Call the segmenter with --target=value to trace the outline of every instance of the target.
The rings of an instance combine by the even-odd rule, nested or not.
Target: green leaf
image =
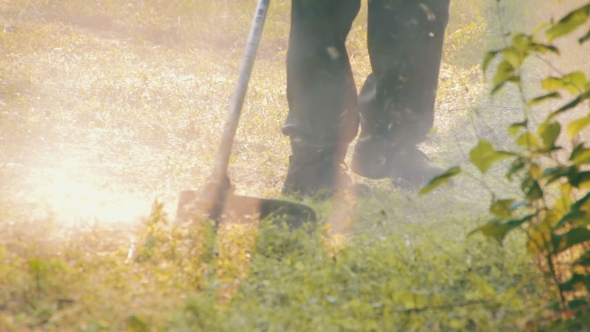
[[[590,251],[587,251],[572,264],[580,266],[590,268]]]
[[[555,209],[548,209],[543,217],[542,215],[541,218],[542,220],[539,226],[542,228],[544,227],[549,230],[550,229],[554,229],[556,225],[560,222],[562,216],[561,212]]]
[[[564,112],[577,106],[582,102],[589,98],[590,98],[590,91],[586,91],[580,95],[570,102],[563,106],[561,108],[554,112],[549,115],[549,118],[552,118]]]
[[[511,63],[505,60],[498,65],[496,74],[493,79],[492,83],[494,87],[491,94],[493,94],[500,90],[503,85],[507,82],[510,81],[514,82],[518,82],[519,80],[518,76],[515,75],[515,69]]]
[[[530,220],[535,216],[532,214],[520,219],[511,220],[507,222],[503,222],[497,219],[494,219],[487,223],[470,232],[467,236],[470,236],[480,231],[484,236],[493,238],[501,244],[506,235],[511,231],[522,225],[524,223]]]
[[[588,301],[587,301],[583,299],[573,299],[575,300],[568,301],[568,308],[569,308],[574,310],[579,308],[581,309],[586,309],[584,308],[588,307]]]
[[[535,214],[530,214],[520,219],[511,220],[507,223],[510,225],[511,229],[513,229],[520,226],[524,223],[529,221],[537,215]]]
[[[590,95],[590,94],[586,93],[584,94],[580,95],[570,102],[560,108],[556,111],[553,112],[549,115],[548,120],[549,120],[560,114],[577,106],[586,99],[589,97],[583,95]]]
[[[484,57],[484,59],[482,65],[482,69],[484,72],[486,71],[488,67],[490,62],[495,58],[500,51],[490,51],[489,53],[488,51]]]
[[[551,92],[551,93],[540,96],[533,99],[528,102],[527,104],[531,107],[535,106],[547,100],[552,99],[559,99],[563,97],[557,92]]]
[[[561,77],[548,77],[542,80],[541,87],[545,90],[549,91],[554,92],[560,89],[564,89],[573,94],[578,94],[586,90],[586,85],[588,82],[584,73],[580,71],[576,71],[568,74]]]
[[[534,255],[544,253],[549,245],[548,241],[550,238],[551,229],[550,231],[545,225],[536,225],[533,222],[527,229],[528,236],[528,240],[526,246],[529,253]]]
[[[566,134],[567,138],[571,140],[575,137],[584,129],[589,125],[590,125],[590,116],[587,116],[573,121],[569,123],[566,130]]]
[[[492,214],[501,219],[507,219],[511,217],[512,215],[512,210],[511,206],[515,201],[515,199],[504,199],[502,200],[497,200],[492,203],[489,210]]]
[[[546,31],[546,37],[550,42],[557,38],[564,36],[575,30],[582,25],[587,21],[590,13],[590,5],[586,5],[575,10],[571,12],[564,17],[557,23],[552,27]]]
[[[555,226],[556,229],[560,228],[566,225],[574,226],[578,226],[578,227],[582,226],[587,225],[589,221],[588,215],[585,211],[575,210],[577,211],[572,211],[559,220],[559,221]]]
[[[541,85],[542,89],[552,92],[554,92],[562,88],[565,84],[562,78],[552,77],[547,77],[541,81]]]
[[[506,175],[507,180],[512,180],[512,176],[525,168],[526,164],[526,163],[522,158],[518,158],[512,162],[509,170]]]
[[[585,91],[585,87],[587,83],[587,79],[585,74],[584,73],[580,71],[576,71],[564,76],[564,80],[572,87],[569,91],[575,94],[578,93]]]
[[[526,198],[528,202],[532,202],[539,199],[543,198],[544,194],[540,185],[538,181],[534,181],[532,185],[529,189],[526,195]]]
[[[511,229],[510,224],[501,222],[500,220],[495,219],[479,227],[468,234],[470,236],[480,231],[484,236],[493,238],[501,244],[506,235]]]
[[[576,201],[573,208],[578,209],[579,209],[586,205],[586,203],[590,202],[590,192],[589,192],[586,194],[581,198]],[[590,213],[590,210],[589,211]]]
[[[543,176],[546,180],[546,184],[550,184],[564,177],[568,177],[566,178],[570,179],[574,178],[578,173],[578,169],[574,166],[567,167],[565,166],[556,166],[558,167],[548,168],[543,172]]]
[[[480,140],[478,145],[470,151],[470,160],[482,173],[486,173],[495,162],[508,158],[515,156],[515,154],[509,152],[501,151],[496,151],[493,146],[489,141],[484,140]]]
[[[521,190],[524,192],[528,192],[533,185],[536,180],[532,176],[531,178],[530,173],[529,171],[523,179],[521,185]],[[530,166],[529,169],[530,171]]]
[[[587,193],[584,197],[580,199],[571,205],[570,212],[563,217],[557,224],[554,228],[559,228],[568,225],[572,225],[580,227],[585,227],[590,224],[590,219],[587,211],[585,205],[590,199],[590,193]],[[581,208],[585,207],[585,209]]]
[[[524,54],[528,51],[531,44],[532,37],[526,35],[522,33],[518,33],[513,37],[512,42],[513,47],[509,47],[515,50],[518,54]]]
[[[505,60],[510,63],[510,65],[514,68],[519,68],[524,60],[521,54],[513,47],[507,47],[509,48],[505,48],[502,52],[502,56],[503,55]]]
[[[554,210],[558,212],[560,215],[562,217],[571,211],[571,208],[574,202],[571,192],[572,187],[569,183],[561,184],[561,188],[562,196],[556,199],[554,205]]]
[[[514,137],[516,137],[519,133],[520,129],[524,128],[526,129],[528,122],[529,121],[522,121],[524,122],[512,123],[508,128],[508,133]]]
[[[540,44],[534,43],[530,45],[529,49],[533,51],[541,54],[545,54],[549,52],[559,55],[560,53],[557,47],[550,45]]]
[[[570,179],[570,183],[574,186],[581,189],[588,189],[590,184],[590,171],[583,171],[585,172],[580,172],[576,175],[574,179]]]
[[[580,166],[586,164],[590,164],[590,150],[585,147],[583,143],[576,145],[569,158],[569,160],[573,162],[576,165]]]
[[[563,283],[559,284],[559,288],[562,292],[565,291],[572,291],[576,289],[576,285],[580,285],[584,286],[587,290],[590,289],[590,275],[583,275],[575,273],[569,280]]]
[[[461,172],[461,168],[459,167],[452,167],[446,171],[442,174],[432,179],[426,186],[421,189],[419,193],[421,194],[425,194],[437,188],[443,184],[448,183],[451,178],[457,175]]]
[[[590,202],[590,192],[588,193],[580,199],[576,201],[577,202],[573,204],[572,209],[573,210],[580,210],[589,200]]]
[[[552,243],[554,247],[554,254],[557,254],[572,247],[573,246],[590,240],[590,231],[585,227],[578,227],[569,230],[563,234],[552,234]]]
[[[590,30],[582,37],[578,39],[580,40],[578,40],[580,44],[582,44],[586,42],[586,41],[590,39]]]
[[[557,139],[561,131],[561,126],[559,122],[555,122],[549,123],[546,122],[538,126],[538,130],[539,134],[542,138],[544,147],[548,150],[552,150],[555,146],[555,142]]]
[[[527,131],[527,132],[523,133],[518,139],[517,137],[516,143],[521,146],[525,146],[531,148],[537,148],[541,147],[541,146],[538,140],[532,133]]]
[[[531,34],[534,36],[535,35],[536,35],[542,30],[548,27],[549,26],[551,26],[551,23],[549,22],[543,22],[537,26],[533,29]]]
[[[516,83],[516,84],[520,83],[520,76],[516,75],[514,75],[510,77],[510,78],[496,86],[492,89],[492,95],[496,94],[499,90],[500,91],[505,84],[505,83],[510,82]]]

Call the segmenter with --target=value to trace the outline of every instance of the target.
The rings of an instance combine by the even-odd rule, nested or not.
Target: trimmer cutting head
[[[177,221],[183,222],[199,218],[207,218],[214,219],[217,225],[224,222],[246,223],[259,221],[268,217],[272,218],[276,218],[277,221],[284,222],[292,228],[297,228],[308,222],[317,222],[317,217],[313,209],[306,205],[284,200],[263,198],[250,196],[238,195],[231,192],[227,193],[223,201],[212,202],[211,200],[202,198],[202,191],[190,190],[184,190],[180,195],[177,211]]]

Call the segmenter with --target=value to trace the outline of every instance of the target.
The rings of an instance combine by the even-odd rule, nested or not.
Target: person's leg
[[[416,145],[424,140],[433,124],[435,99],[443,45],[444,33],[448,20],[449,0],[370,0],[369,4],[368,45],[373,72],[367,79],[361,91],[359,103],[361,118],[361,133],[353,155],[352,169],[357,174],[371,178],[383,178],[390,177],[395,180],[400,178],[408,183],[407,187],[417,187],[443,169],[432,166],[428,161],[426,156],[417,149]]]
[[[289,114],[281,131],[290,138],[292,151],[289,168],[282,193],[288,194],[295,193],[312,196],[322,189],[330,191],[338,186],[338,174],[349,144],[356,137],[359,122],[357,93],[345,45],[345,41],[352,23],[360,8],[360,0],[292,0],[291,26],[287,56],[287,95],[289,107]]]

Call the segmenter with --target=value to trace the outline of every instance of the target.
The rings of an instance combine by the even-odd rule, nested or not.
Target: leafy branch
[[[590,148],[584,143],[576,140],[580,133],[590,125],[590,114],[570,121],[563,126],[556,120],[558,116],[573,110],[590,99],[590,82],[582,70],[564,74],[557,70],[557,76],[548,76],[541,80],[540,86],[545,93],[529,100],[524,97],[521,70],[531,56],[543,59],[542,54],[562,55],[553,42],[572,33],[585,25],[590,19],[590,3],[571,11],[556,23],[542,25],[531,35],[520,33],[514,35],[509,45],[501,49],[489,51],[483,59],[482,68],[485,72],[494,60],[499,59],[492,81],[492,95],[496,94],[508,84],[517,85],[526,108],[525,120],[510,124],[507,130],[518,147],[518,151],[504,151],[495,149],[491,142],[482,139],[470,152],[470,162],[484,175],[498,162],[504,160],[511,161],[506,173],[506,179],[512,182],[520,179],[521,197],[499,199],[494,197],[488,209],[493,218],[469,234],[481,233],[501,244],[508,233],[517,230],[523,231],[527,237],[527,252],[542,259],[542,266],[547,268],[548,292],[556,296],[558,302],[554,317],[565,311],[573,312],[570,324],[581,324],[577,319],[584,315],[583,311],[572,309],[589,307],[590,279],[590,248],[584,245],[590,243],[590,194],[588,190],[590,186]],[[550,101],[557,101],[571,98],[546,116],[545,120],[534,128],[529,118],[531,110]],[[461,167],[455,166],[433,179],[421,191],[422,195],[428,193],[461,173]],[[568,139],[569,147],[557,146],[557,140],[562,134]],[[566,161],[559,160],[555,151],[560,151],[570,155]],[[590,30],[577,42],[582,45],[590,39]],[[563,253],[570,254],[565,268],[559,268],[565,259]],[[544,41],[537,35],[544,30]]]

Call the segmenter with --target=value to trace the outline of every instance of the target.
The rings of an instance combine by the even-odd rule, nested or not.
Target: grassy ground
[[[373,193],[361,201],[310,202],[323,220],[316,230],[290,233],[274,225],[224,225],[215,238],[207,225],[177,225],[171,217],[179,191],[198,187],[208,176],[236,78],[254,2],[158,1],[54,1],[18,0],[0,2],[0,194],[0,331],[195,331],[291,331],[462,330],[475,331],[520,329],[541,318],[545,301],[541,277],[530,258],[521,253],[522,239],[512,237],[503,248],[466,234],[485,219],[485,210],[491,194],[488,187],[510,192],[510,187],[473,176],[460,180],[456,186],[423,198],[394,188],[386,181],[367,181]],[[491,15],[485,1],[456,2],[453,7],[438,95],[435,131],[423,147],[443,167],[467,162],[467,152],[478,136],[505,142],[504,124],[517,117],[518,108],[488,101],[478,63],[484,49]],[[288,31],[289,0],[273,1],[238,132],[230,172],[239,192],[278,197],[289,155],[288,141],[279,132],[286,113],[284,61]],[[371,70],[365,48],[366,2],[347,42],[358,86]],[[334,235],[330,228],[346,229],[345,234]]]

